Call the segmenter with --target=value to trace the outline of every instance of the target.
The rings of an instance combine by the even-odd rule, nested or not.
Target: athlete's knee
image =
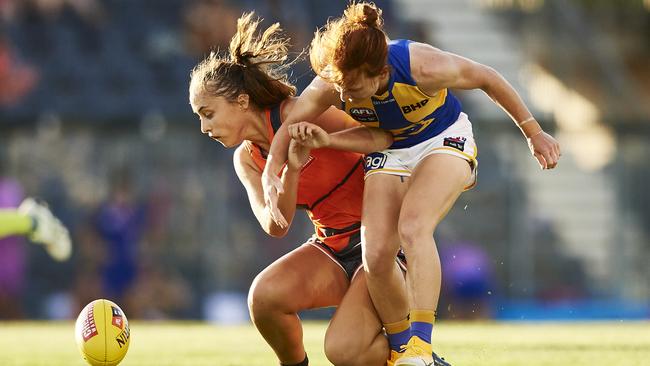
[[[277,294],[277,287],[273,286],[262,271],[254,280],[249,290],[248,297],[248,306],[250,315],[253,321],[257,318],[263,317],[279,307],[278,299],[282,297]]]
[[[372,230],[363,229],[362,232],[362,239],[364,243],[363,258],[364,267],[365,271],[371,274],[377,274],[386,273],[391,271],[394,263],[395,257],[399,248],[399,244],[394,234]]]
[[[398,225],[398,230],[401,243],[404,250],[408,252],[413,246],[419,245],[423,241],[431,239],[436,228],[437,223],[425,222],[420,218],[409,215],[403,215],[400,219]]]
[[[365,272],[371,276],[378,276],[387,275],[392,272],[395,264],[395,257],[397,253],[397,249],[385,247],[379,247],[368,249],[363,252],[363,263]]]

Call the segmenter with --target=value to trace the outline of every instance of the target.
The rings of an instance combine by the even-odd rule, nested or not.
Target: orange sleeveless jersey
[[[307,210],[309,216],[315,227],[316,236],[329,247],[338,252],[356,244],[359,240],[364,179],[363,158],[361,154],[324,148],[312,150],[308,161],[301,169],[298,186],[297,205]],[[266,121],[272,141],[275,132],[281,126],[280,111],[281,107],[277,106],[266,111]],[[245,148],[251,155],[256,165],[263,171],[266,163],[266,158],[258,146],[249,141],[244,141]]]

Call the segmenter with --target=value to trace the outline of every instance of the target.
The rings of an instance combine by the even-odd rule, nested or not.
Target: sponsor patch
[[[367,155],[366,154],[364,167],[366,172],[373,170],[379,169],[383,168],[387,160],[387,155],[379,152],[375,152]]]
[[[466,137],[445,137],[444,140],[443,145],[451,147],[457,149],[461,151],[464,151],[464,145],[466,141]]]
[[[401,106],[401,108],[404,114],[407,114],[415,111],[419,109],[424,107],[429,101],[429,99],[425,99],[413,104],[412,104]]]
[[[94,318],[94,305],[90,303],[86,318],[84,321],[82,329],[82,336],[85,342],[86,342],[98,334],[98,333]]]
[[[377,122],[378,118],[374,110],[369,108],[361,107],[355,107],[350,109],[349,114],[356,120],[360,122]]]

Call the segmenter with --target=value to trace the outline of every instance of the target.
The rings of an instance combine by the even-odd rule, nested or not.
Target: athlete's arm
[[[331,84],[317,76],[302,93],[284,122],[273,138],[269,152],[267,163],[264,170],[264,174],[277,174],[287,158],[287,150],[289,145],[290,139],[286,129],[294,123],[304,121],[314,121],[320,115],[338,102],[338,95]]]
[[[329,134],[323,129],[317,125],[307,122],[299,122],[289,127],[289,134],[291,138],[299,143],[303,146],[313,149],[327,147],[338,150],[350,151],[365,154],[386,149],[392,144],[393,139],[391,134],[381,129],[362,126],[358,126],[345,130],[336,132]]]
[[[302,145],[313,149],[327,147],[338,150],[349,151],[365,154],[386,149],[392,144],[393,138],[390,133],[378,128],[365,127],[353,119],[345,112],[332,106],[314,120],[313,123],[307,122],[301,122],[295,123],[288,127],[288,131],[291,138]]]
[[[291,169],[285,169],[280,180],[285,193],[279,195],[278,200],[278,208],[284,217],[288,220],[287,224],[283,227],[276,224],[270,213],[270,208],[265,204],[263,194],[261,179],[262,173],[254,163],[250,155],[243,144],[236,149],[233,160],[236,173],[246,190],[251,208],[254,214],[264,231],[268,234],[274,237],[283,237],[287,232],[291,222],[295,214],[298,182],[299,176],[299,170]]]
[[[287,152],[290,140],[287,130],[291,124],[302,121],[312,121],[331,106],[337,104],[338,96],[332,85],[318,77],[316,77],[300,96],[298,100],[287,118],[275,135],[272,142],[269,152],[266,165],[261,177],[265,203],[269,207],[271,215],[280,226],[288,225],[287,221],[277,209],[277,204],[278,196],[283,190],[282,184],[277,177],[277,175],[287,158]]]
[[[451,53],[445,52],[428,45],[420,43],[414,43],[410,45],[412,75],[418,86],[423,92],[431,95],[445,88],[468,89],[481,89],[512,118],[528,140],[532,152],[543,169],[550,169],[556,167],[560,154],[559,144],[553,137],[543,131],[517,92],[500,73],[490,67]]]

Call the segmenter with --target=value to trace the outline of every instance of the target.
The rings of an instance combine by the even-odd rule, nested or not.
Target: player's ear
[[[242,111],[246,111],[249,107],[250,97],[248,94],[239,94],[237,97],[237,103],[239,104],[240,108]]]
[[[390,74],[390,67],[387,65],[385,65],[382,69],[380,73],[380,74],[382,78],[389,74]]]

